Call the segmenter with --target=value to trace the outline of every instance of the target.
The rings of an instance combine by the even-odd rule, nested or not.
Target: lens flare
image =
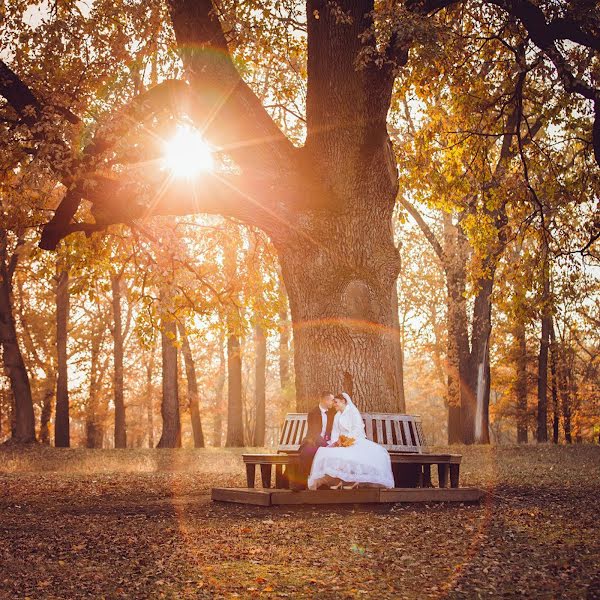
[[[214,160],[211,148],[198,131],[186,126],[179,126],[173,138],[166,142],[164,146],[164,161],[165,167],[169,169],[175,177],[186,178],[192,178],[203,172],[211,172],[214,168]]]

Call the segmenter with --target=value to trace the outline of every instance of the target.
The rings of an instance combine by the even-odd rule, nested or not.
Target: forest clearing
[[[600,597],[598,498],[600,494],[600,448],[587,446],[539,447],[455,447],[465,455],[464,484],[485,487],[489,496],[479,505],[362,505],[307,507],[251,507],[209,502],[211,486],[242,486],[244,478],[239,449],[175,450],[60,450],[35,448],[23,453],[0,449],[0,573],[0,598],[316,598],[571,598],[592,599]]]
[[[0,0],[0,600],[242,598],[371,599],[600,598],[600,3],[584,0]]]

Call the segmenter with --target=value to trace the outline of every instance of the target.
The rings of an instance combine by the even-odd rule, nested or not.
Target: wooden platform
[[[212,488],[212,500],[217,501],[266,506],[276,505],[323,504],[387,503],[416,503],[449,502],[470,503],[479,502],[486,493],[478,488],[463,487],[465,488],[403,488],[381,489],[332,490],[302,491],[296,492],[285,489],[261,488]]]

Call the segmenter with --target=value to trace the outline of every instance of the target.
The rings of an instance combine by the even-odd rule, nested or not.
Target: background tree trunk
[[[218,340],[219,362],[219,367],[214,389],[214,414],[213,441],[212,443],[214,447],[220,447],[222,443],[223,400],[223,391],[227,375],[225,354],[224,353],[224,341],[221,335]]]
[[[50,445],[50,424],[52,413],[53,403],[55,391],[55,378],[48,378],[48,383],[43,395],[42,404],[42,408],[40,418],[40,442],[46,445]]]
[[[527,410],[527,361],[526,332],[525,323],[523,319],[517,316],[517,323],[514,331],[515,345],[515,356],[516,378],[515,388],[516,396],[517,418],[517,443],[528,443]]]
[[[155,352],[154,344],[149,353],[149,357],[146,366],[146,383],[145,390],[146,406],[147,424],[148,446],[150,448],[154,448],[154,415],[153,400],[154,392],[152,380],[154,368]]]
[[[447,371],[448,415],[448,444],[459,443],[463,442],[462,420],[461,416],[463,402],[462,398],[468,391],[467,380],[470,356],[465,291],[466,293],[466,266],[467,254],[466,241],[460,229],[452,223],[451,215],[444,213],[443,217],[444,239],[444,267],[447,290]]]
[[[244,445],[243,432],[243,423],[242,382],[242,367],[240,341],[238,336],[234,335],[229,335],[227,341],[228,388],[228,414],[226,447],[241,447]]]
[[[199,408],[199,396],[195,365],[192,354],[185,326],[180,323],[179,329],[181,340],[181,347],[185,365],[187,384],[188,401],[190,413],[195,448],[204,448],[205,444]]]
[[[491,331],[491,295],[493,283],[493,277],[481,278],[478,282],[478,292],[475,298],[473,311],[471,341],[471,351],[469,365],[469,371],[465,380],[469,387],[461,397],[462,403],[461,407],[463,435],[463,442],[467,444],[474,443],[489,443],[489,403],[490,381],[489,346],[489,339]]]
[[[177,330],[176,323],[170,318],[163,318],[161,329],[162,367],[162,403],[161,407],[162,425],[162,433],[157,448],[181,448],[181,429],[179,409],[178,384],[178,367],[176,342],[177,338]]]
[[[0,228],[0,341],[2,346],[4,369],[10,381],[11,389],[14,400],[14,427],[11,431],[12,441],[20,443],[36,442],[33,402],[29,378],[19,345],[13,309],[13,301],[12,278],[18,259],[18,254],[8,258],[7,233],[5,229]]]
[[[544,237],[544,244],[542,250],[542,310],[541,327],[540,348],[538,360],[537,424],[536,437],[538,443],[544,442],[548,442],[548,433],[547,424],[548,414],[547,399],[548,377],[548,358],[550,338],[550,332],[552,315],[550,309],[550,286],[548,253],[547,242]]]
[[[69,306],[69,276],[67,268],[60,264],[60,259],[57,264],[56,289],[56,322],[57,332],[56,336],[57,352],[57,373],[55,432],[55,447],[70,447],[70,439],[69,407],[68,384],[67,345]]]
[[[121,275],[111,274],[112,305],[113,315],[113,326],[112,331],[114,346],[113,356],[114,360],[114,440],[115,448],[127,448],[126,431],[126,420],[124,398],[124,383],[123,362],[124,358],[123,343],[123,335],[121,309]]]
[[[256,412],[254,433],[253,446],[260,447],[264,446],[265,440],[266,412],[266,338],[263,330],[260,325],[255,325],[255,402]]]
[[[101,391],[99,388],[100,381],[99,370],[99,358],[101,342],[101,332],[98,331],[98,326],[93,325],[91,334],[90,371],[88,400],[86,408],[86,448],[102,448],[103,444],[104,428],[99,408],[99,394]]]
[[[558,397],[557,380],[557,360],[556,355],[557,351],[556,346],[556,342],[554,326],[552,316],[550,322],[550,358],[552,399],[553,415],[553,443],[558,444],[559,438],[559,426],[560,410]]]

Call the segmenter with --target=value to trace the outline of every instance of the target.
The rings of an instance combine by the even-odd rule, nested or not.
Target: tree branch
[[[442,264],[445,270],[447,266],[447,258],[443,248],[434,233],[416,208],[407,200],[400,195],[399,200],[413,218],[431,245]]]
[[[191,115],[208,140],[228,154],[244,169],[257,173],[291,172],[296,162],[296,148],[279,129],[255,95],[239,74],[231,58],[215,6],[210,0],[169,0],[170,10],[178,46],[193,90],[193,104],[190,108]]]

